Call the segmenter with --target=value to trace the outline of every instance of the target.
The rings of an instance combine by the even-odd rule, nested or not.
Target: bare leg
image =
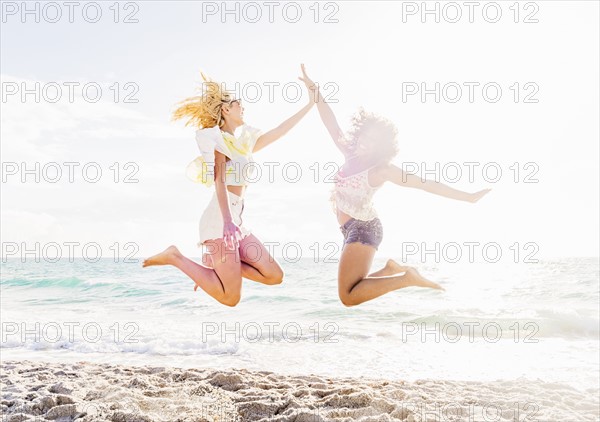
[[[241,273],[243,278],[269,285],[281,284],[284,274],[278,262],[272,257],[259,239],[255,235],[251,234],[241,241],[239,250],[241,263]],[[203,253],[202,262],[205,267],[213,268],[213,256],[208,253]]]
[[[393,275],[405,272],[410,268],[413,268],[408,266],[404,266],[398,263],[392,259],[388,259],[387,263],[383,268],[379,270],[369,274],[368,277],[376,277]]]
[[[247,263],[242,260],[241,263],[241,271],[242,277],[250,280],[259,282],[270,285],[279,283],[268,282],[271,281],[266,277],[256,268],[251,264]],[[204,253],[202,257],[202,265],[208,268],[213,268],[212,256],[208,253]],[[197,290],[198,286],[197,284],[193,290]]]
[[[242,272],[244,277],[254,281],[269,285],[273,285],[282,283],[284,275],[283,269],[255,235],[251,234],[240,241],[240,257],[242,261]]]
[[[256,268],[251,264],[241,261],[241,273],[242,277],[250,280],[259,282],[268,285],[279,284],[281,281],[276,282],[272,281],[273,279],[266,277]],[[209,268],[213,268],[212,258],[209,253],[205,253],[202,258],[202,262],[205,267]],[[194,290],[197,290],[199,286],[197,284],[194,288]]]
[[[438,284],[424,278],[414,268],[408,267],[403,275],[381,276],[371,276],[367,275],[375,253],[375,248],[359,243],[353,243],[345,245],[340,261],[338,277],[338,293],[343,304],[347,306],[354,306],[373,299],[395,290],[412,286],[442,289]]]
[[[218,301],[229,306],[235,306],[239,301],[241,286],[241,276],[238,289],[234,267],[232,272],[227,266],[218,265],[216,270],[202,266],[182,255],[175,246],[170,246],[164,251],[147,259],[143,263],[143,267],[158,265],[173,265],[179,269],[195,282],[196,286],[202,288],[205,292]]]

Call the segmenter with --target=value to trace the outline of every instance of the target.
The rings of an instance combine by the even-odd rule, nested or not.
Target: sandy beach
[[[518,383],[505,381],[493,383],[422,380],[414,382],[279,375],[274,373],[239,370],[182,369],[166,367],[141,367],[83,362],[72,363],[55,363],[24,361],[8,361],[1,364],[2,422],[50,420],[63,421],[197,421],[305,421],[507,421],[590,421],[598,419],[598,407],[592,392],[584,394],[574,389],[549,383]]]
[[[0,168],[0,422],[600,422],[600,1],[420,1],[6,1],[0,0]]]

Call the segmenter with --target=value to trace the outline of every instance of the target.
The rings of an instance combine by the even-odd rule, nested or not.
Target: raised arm
[[[339,140],[343,137],[343,133],[331,108],[327,102],[326,103],[318,90],[318,86],[309,78],[306,72],[304,64],[301,65],[303,77],[299,78],[301,80],[305,83],[308,89],[314,91],[314,101],[316,101],[320,117],[338,149],[346,155],[350,152],[346,146]]]
[[[274,142],[283,136],[297,124],[308,112],[315,104],[315,95],[316,91],[313,89],[308,89],[309,97],[309,102],[299,111],[275,128],[263,134],[258,138],[253,150],[255,152]]]
[[[253,149],[253,153],[263,148],[277,140],[283,136],[297,124],[308,112],[315,103],[311,101],[310,103],[305,106],[299,111],[275,128],[264,133],[258,138]]]
[[[419,189],[423,190],[427,192],[446,197],[452,199],[475,203],[492,189],[485,189],[474,193],[470,193],[455,189],[442,183],[431,180],[423,180],[419,177],[413,174],[407,173],[397,166],[391,164],[382,168],[375,172],[373,182],[378,185],[388,181],[401,186]]]

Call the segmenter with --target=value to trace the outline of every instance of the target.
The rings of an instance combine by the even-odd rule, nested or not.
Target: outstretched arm
[[[419,189],[423,190],[427,192],[446,197],[452,199],[475,203],[489,192],[492,189],[485,189],[474,193],[470,193],[455,189],[442,183],[431,180],[423,180],[419,177],[405,172],[400,168],[391,164],[375,173],[378,184],[389,181],[401,186]]]
[[[252,152],[255,152],[274,142],[283,136],[297,124],[308,112],[315,104],[315,90],[309,89],[309,102],[298,112],[273,129],[263,134],[258,138]]]
[[[317,86],[308,76],[305,69],[305,65],[301,65],[303,77],[298,79],[303,81],[309,90],[315,90],[315,96],[314,100],[316,101],[318,110],[322,121],[336,145],[345,155],[349,153],[348,148],[343,143],[339,142],[343,135],[343,133],[331,108],[328,103],[324,101],[320,93]]]
[[[277,140],[283,136],[297,124],[308,112],[314,104],[311,100],[311,102],[305,106],[298,112],[286,120],[275,128],[263,134],[258,138],[252,152],[255,152],[263,148]]]

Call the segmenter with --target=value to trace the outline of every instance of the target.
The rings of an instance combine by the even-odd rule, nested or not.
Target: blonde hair
[[[216,126],[222,127],[225,122],[222,113],[222,104],[231,102],[233,98],[232,94],[222,89],[220,84],[209,79],[201,72],[203,83],[203,91],[201,95],[187,98],[177,103],[178,106],[172,116],[172,120],[178,120],[183,118],[187,118],[185,126],[192,125],[198,128],[210,128]]]

